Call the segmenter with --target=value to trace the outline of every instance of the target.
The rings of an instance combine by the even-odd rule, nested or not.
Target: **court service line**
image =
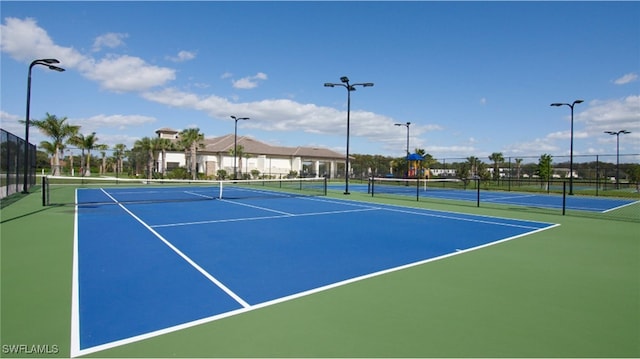
[[[385,210],[403,213],[434,217],[455,220],[472,222],[511,227],[521,228],[528,229],[538,229],[539,227],[507,223],[498,221],[483,220],[470,218],[459,217],[455,216],[443,215],[439,215],[428,213],[421,213],[413,211],[388,208]],[[475,215],[470,215],[475,217],[479,217],[481,216]]]
[[[483,200],[487,202],[507,200],[514,199],[525,198],[534,197],[538,195],[532,194],[530,195],[525,195],[505,196],[499,196],[491,198],[486,198]]]
[[[457,220],[498,225],[530,229],[535,229],[540,228],[534,226],[518,225],[501,222],[501,220],[508,220],[504,218],[473,214],[469,214],[428,209],[416,207],[416,208],[389,204],[385,204],[374,207],[370,207],[367,202],[361,202],[349,200],[331,200],[309,199],[308,200],[320,201],[332,203],[348,203],[350,202],[357,206],[361,206],[367,208],[382,210],[425,216],[430,216],[438,218]],[[465,215],[480,218],[494,218],[495,221],[460,217],[459,215]],[[534,222],[526,220],[516,219],[517,221],[522,222],[542,223],[544,222]]]
[[[265,210],[265,211],[277,213],[282,214],[286,216],[293,216],[293,214],[286,212],[272,209],[264,207],[238,202],[222,199],[219,200],[228,203],[235,204],[252,208],[256,209]]]
[[[343,210],[336,211],[314,212],[309,213],[293,214],[269,216],[251,217],[238,218],[224,219],[200,221],[171,223],[167,224],[150,225],[150,227],[155,228],[172,227],[193,225],[208,224],[231,222],[250,221],[284,218],[288,218],[308,216],[315,216],[336,214],[379,210],[379,208],[365,208],[361,209]]]
[[[124,210],[164,243],[172,250],[203,275],[239,303],[244,308],[251,307],[248,303],[216,278],[205,270],[199,265],[184,253],[181,251],[151,227],[122,204],[117,202],[112,196],[102,189],[101,189],[104,193],[120,206]]]

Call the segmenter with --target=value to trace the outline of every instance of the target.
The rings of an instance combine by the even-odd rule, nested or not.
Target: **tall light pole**
[[[604,131],[604,133],[606,133],[610,135],[616,135],[616,140],[617,144],[616,149],[617,147],[616,156],[616,189],[619,189],[619,138],[620,134],[628,134],[632,132],[625,130],[615,131]]]
[[[350,84],[347,76],[340,77],[341,83],[325,83],[324,86],[329,87],[341,86],[347,89],[348,100],[347,105],[347,139],[346,143],[345,176],[345,190],[344,194],[349,196],[349,148],[350,126],[350,92],[355,91],[357,86],[370,87],[374,86],[374,83],[362,83]]]
[[[393,125],[398,126],[406,126],[407,132],[406,130],[407,135],[406,142],[406,149],[407,169],[407,179],[409,176],[409,154],[410,156],[409,147],[409,142],[410,122],[405,122],[407,123],[396,123]]]
[[[581,100],[574,100],[572,104],[566,103],[553,103],[549,106],[567,106],[571,108],[571,120],[570,143],[570,171],[569,175],[570,179],[570,186],[569,195],[573,195],[573,132],[574,106],[585,101]]]
[[[24,174],[23,193],[29,193],[28,189],[29,181],[29,138],[30,116],[30,105],[31,83],[31,78],[32,68],[37,65],[42,65],[46,66],[51,70],[62,72],[66,70],[51,64],[58,64],[60,62],[56,59],[38,59],[31,62],[28,72],[27,93],[26,110],[25,133],[24,165]]]
[[[239,118],[235,116],[229,116],[235,121],[234,132],[234,175],[233,179],[237,181],[237,168],[236,164],[237,152],[237,125],[238,121],[243,120],[248,120],[251,118],[245,117],[241,117]]]

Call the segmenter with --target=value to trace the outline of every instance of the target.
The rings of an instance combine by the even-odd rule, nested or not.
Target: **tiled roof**
[[[170,128],[164,127],[166,128],[161,128],[155,131],[155,133],[167,133],[176,134],[180,132],[178,131]]]
[[[286,156],[314,158],[324,158],[339,159],[345,156],[342,154],[325,148],[307,147],[296,147],[274,146],[261,142],[249,137],[243,136],[237,137],[237,145],[242,147],[244,153],[255,155]],[[227,153],[234,148],[234,134],[229,134],[223,136],[205,139],[203,151],[215,153]]]

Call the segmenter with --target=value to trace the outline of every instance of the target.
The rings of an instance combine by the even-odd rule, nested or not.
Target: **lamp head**
[[[340,78],[341,82],[344,83],[348,83],[349,81],[348,77],[346,76],[344,76]]]
[[[618,133],[611,131],[604,131],[604,133],[612,135],[616,135]]]
[[[566,104],[561,103],[553,103],[549,105],[552,106],[556,106],[558,107]]]
[[[374,85],[374,83],[363,83],[362,86],[365,87],[373,87]]]
[[[35,60],[39,62],[43,62],[47,64],[56,64],[60,62],[56,59],[42,59],[38,60]]]
[[[325,83],[324,86],[327,87],[333,87],[336,86],[332,83]]]
[[[59,72],[63,72],[66,70],[63,68],[52,65],[50,65],[48,67],[50,70],[54,70]]]
[[[625,130],[621,130],[620,132],[624,134],[629,134],[632,132]]]
[[[585,101],[583,100],[576,100],[572,103],[575,104],[583,103]]]

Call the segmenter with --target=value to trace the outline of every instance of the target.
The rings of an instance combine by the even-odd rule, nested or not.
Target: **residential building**
[[[319,177],[326,176],[330,178],[339,177],[338,163],[344,168],[345,158],[343,154],[324,148],[297,146],[299,147],[273,146],[247,136],[237,136],[238,155],[235,159],[235,168],[239,178],[243,174],[250,174],[254,171],[258,171],[260,176],[268,176],[272,178],[282,178],[287,176],[292,172],[296,172],[299,177]],[[215,177],[218,170],[225,170],[229,176],[234,173],[234,134],[228,134],[220,137],[206,138],[197,149],[197,171],[209,177]],[[166,162],[162,158],[162,154],[160,154],[156,163],[157,172],[163,172],[162,163],[166,163],[167,171],[180,167],[187,167],[187,159],[184,151],[166,151]],[[163,128],[156,131],[157,137],[177,140],[179,132],[169,128]]]

